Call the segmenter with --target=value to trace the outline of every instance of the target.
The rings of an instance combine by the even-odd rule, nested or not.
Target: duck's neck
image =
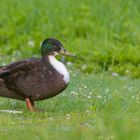
[[[58,73],[64,76],[63,79],[67,85],[69,83],[70,75],[69,77],[69,72],[67,70],[66,66],[62,63],[56,59],[54,55],[48,55],[47,58],[49,62],[53,67],[54,68],[55,68]]]

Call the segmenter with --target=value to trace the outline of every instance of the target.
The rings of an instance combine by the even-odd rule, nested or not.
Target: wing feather
[[[16,62],[6,66],[0,67],[0,78],[3,78],[10,75],[11,74],[16,73],[14,72],[25,71],[30,70],[34,68],[36,65],[37,67],[38,60],[40,59],[34,58],[29,58],[31,59],[27,59],[20,61]]]

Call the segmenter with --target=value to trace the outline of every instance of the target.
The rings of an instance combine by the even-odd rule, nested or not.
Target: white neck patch
[[[51,55],[49,55],[48,58],[50,63],[60,74],[64,76],[63,80],[64,80],[66,84],[69,83],[69,79],[70,79],[69,73],[66,68],[66,66],[55,58],[55,56]]]

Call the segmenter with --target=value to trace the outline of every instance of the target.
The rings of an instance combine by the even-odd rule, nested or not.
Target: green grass
[[[62,0],[56,1],[58,0],[49,1],[51,0],[26,0],[22,1],[14,0],[1,0],[0,3],[1,6],[0,11],[0,63],[3,64],[23,58],[33,56],[39,56],[40,51],[39,50],[41,41],[48,37],[54,37],[62,41],[65,47],[71,51],[75,52],[79,58],[75,64],[75,66],[81,69],[86,73],[97,72],[102,70],[102,69],[120,73],[122,75],[126,75],[130,77],[140,77],[140,65],[139,67],[140,57],[139,53],[140,47],[140,25],[139,27],[140,19],[140,0],[118,0],[114,2],[114,0],[72,0],[68,1]],[[72,59],[69,61],[73,61]]]
[[[25,112],[22,114],[16,114],[0,113],[0,138],[4,140],[12,139],[14,140],[19,139],[44,140],[60,140],[66,139],[69,140],[91,140],[95,139],[100,140],[139,140],[140,136],[139,132],[140,128],[140,107],[140,80],[135,80],[124,77],[115,77],[108,74],[104,74],[94,75],[95,74],[85,75],[77,73],[73,73],[72,77],[71,82],[67,90],[62,94],[51,99],[39,102],[36,102],[36,106],[41,109],[44,109],[44,112],[40,113],[30,113],[26,111],[25,103],[18,101],[8,99],[0,98],[0,109],[8,109],[21,110]]]

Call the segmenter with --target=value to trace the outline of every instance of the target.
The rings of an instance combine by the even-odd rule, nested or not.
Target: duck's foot
[[[34,105],[34,101],[29,98],[27,98],[25,99],[26,103],[26,104],[28,111],[35,112],[37,112],[37,110]]]

